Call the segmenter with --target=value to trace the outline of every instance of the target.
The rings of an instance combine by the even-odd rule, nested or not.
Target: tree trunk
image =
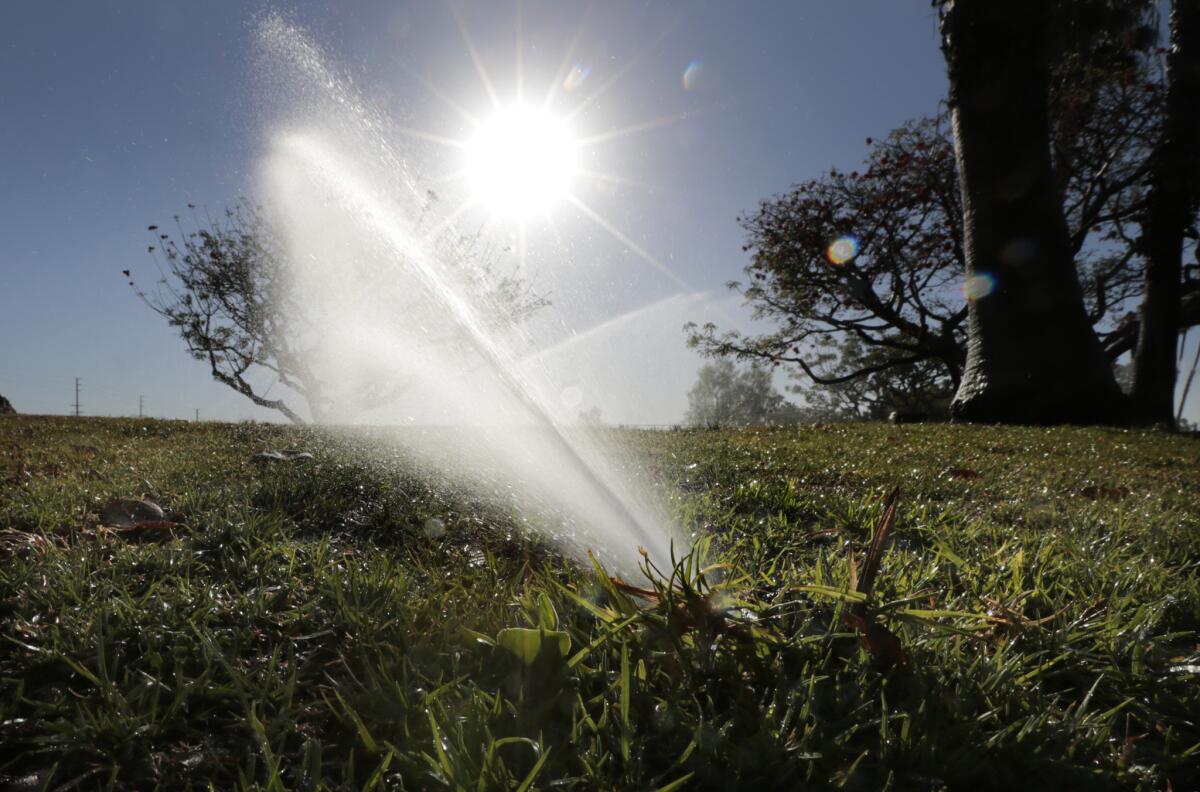
[[[1133,404],[1137,422],[1174,426],[1174,398],[1177,373],[1176,352],[1181,310],[1182,250],[1185,232],[1195,211],[1200,171],[1197,162],[1200,140],[1200,5],[1194,0],[1175,0],[1171,14],[1171,50],[1167,57],[1168,84],[1163,134],[1152,156],[1151,184],[1141,242],[1146,264],[1138,341],[1134,359]]]
[[[1125,404],[1099,340],[1088,322],[1071,250],[1060,185],[1052,172],[1047,91],[1051,62],[1050,4],[1043,0],[951,0],[944,8],[942,18],[943,50],[948,68],[956,154],[963,205],[964,248],[968,278],[989,279],[991,292],[970,301],[967,364],[951,409],[954,420],[1007,423],[1123,423]]]

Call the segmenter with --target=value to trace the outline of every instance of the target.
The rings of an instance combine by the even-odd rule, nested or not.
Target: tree
[[[1176,346],[1182,311],[1182,259],[1185,235],[1198,236],[1194,223],[1200,192],[1200,3],[1177,0],[1173,3],[1170,24],[1170,51],[1167,57],[1168,88],[1166,97],[1164,131],[1150,161],[1152,165],[1152,186],[1144,215],[1142,244],[1146,258],[1144,297],[1140,312],[1140,330],[1135,357],[1134,404],[1138,421],[1171,425],[1175,418],[1173,408],[1177,373]]]
[[[959,385],[966,356],[967,297],[984,298],[995,281],[984,275],[967,282],[962,213],[951,133],[947,116],[910,121],[879,141],[868,139],[869,153],[861,171],[831,171],[761,203],[757,211],[738,220],[747,233],[747,284],[729,283],[753,306],[755,318],[776,324],[776,331],[752,337],[689,324],[689,343],[708,354],[794,366],[822,390],[856,391],[855,381],[873,377],[877,383],[903,371],[920,370],[934,401]],[[1100,85],[1086,95],[1057,93],[1056,170],[1063,173],[1070,240],[1091,323],[1114,348],[1113,358],[1127,350],[1137,331],[1119,319],[1140,290],[1140,270],[1130,226],[1135,220],[1146,189],[1145,153],[1154,142],[1161,83],[1156,72],[1149,68]]]
[[[714,325],[688,326],[689,342],[707,354],[794,365],[821,388],[854,391],[854,382],[915,366],[936,366],[957,386],[965,367],[969,302],[999,303],[1005,283],[994,270],[968,274],[963,210],[954,147],[946,117],[910,122],[873,146],[862,172],[832,172],[763,203],[757,213],[739,219],[748,234],[745,250],[752,252],[748,286],[732,283],[754,307],[756,318],[774,321],[777,331],[754,337],[719,331]],[[1046,99],[1050,121],[1049,157],[1067,227],[1067,247],[1088,320],[1110,362],[1136,346],[1140,327],[1130,310],[1142,293],[1143,256],[1139,233],[1149,193],[1150,161],[1162,133],[1164,82],[1160,64],[1143,54],[1154,38],[1144,3],[1085,0],[1080,4],[1048,3],[1052,23],[1047,46],[1054,53]],[[1176,329],[1200,322],[1200,285],[1186,282]],[[851,335],[871,352],[847,357],[835,353]],[[1018,244],[1001,252],[1021,255],[1028,246]]]
[[[805,420],[833,421],[886,420],[894,413],[902,415],[920,415],[930,419],[943,419],[949,416],[949,405],[954,393],[954,386],[943,367],[933,359],[882,368],[877,365],[891,354],[887,347],[870,347],[863,344],[857,336],[849,335],[838,341],[829,342],[834,375],[869,369],[874,371],[837,384],[814,388],[795,386],[790,390],[804,395],[806,405],[803,409]]]
[[[778,324],[776,332],[750,337],[734,332],[719,332],[715,325],[688,326],[689,342],[707,354],[794,365],[819,385],[836,385],[889,368],[935,359],[956,384],[963,364],[965,310],[957,293],[962,271],[956,219],[959,215],[952,157],[941,120],[928,119],[904,125],[873,148],[862,172],[831,170],[827,176],[799,184],[786,194],[761,203],[756,213],[738,218],[748,237],[743,249],[753,255],[746,269],[749,284],[730,283],[754,308],[754,317]],[[887,351],[865,367],[848,369],[827,352],[845,335],[854,336],[862,345]]]
[[[705,365],[700,369],[696,383],[688,394],[688,409],[684,420],[692,426],[745,425],[768,425],[793,423],[800,419],[800,411],[773,388],[770,367],[753,365],[740,369],[730,360],[724,359]]]
[[[267,396],[276,383],[302,399],[312,420],[319,423],[334,414],[344,418],[392,402],[411,384],[402,379],[382,380],[350,390],[322,380],[310,365],[313,341],[321,335],[300,296],[294,291],[280,240],[257,207],[237,205],[216,219],[207,218],[205,228],[194,214],[195,230],[185,231],[177,215],[177,238],[150,225],[149,229],[158,239],[148,250],[154,256],[161,276],[156,288],[149,293],[137,285],[129,270],[123,271],[138,296],[178,331],[192,357],[207,363],[214,379],[236,390],[260,406],[278,411],[294,423],[306,422],[300,410],[283,395]],[[492,277],[491,263],[476,256],[477,237],[459,237],[446,241],[448,261],[473,261],[484,276],[473,281],[488,284],[482,303],[493,309],[489,322],[517,322],[548,303],[515,275]],[[464,343],[462,338],[446,338],[441,343]],[[265,389],[258,384],[265,374],[270,381]]]
[[[963,212],[963,241],[967,279],[989,277],[995,285],[989,297],[969,301],[969,338],[966,368],[951,410],[956,418],[969,421],[1020,423],[1095,422],[1122,423],[1126,408],[1104,351],[1089,322],[1075,269],[1064,203],[1050,153],[1051,129],[1049,87],[1058,52],[1062,51],[1063,12],[1057,3],[1035,0],[996,3],[989,0],[950,0],[941,7],[942,50],[948,67],[949,93]]]

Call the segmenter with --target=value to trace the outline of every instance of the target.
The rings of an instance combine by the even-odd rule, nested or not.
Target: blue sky
[[[66,413],[79,376],[85,414],[136,415],[141,394],[150,416],[234,419],[271,416],[210,379],[206,366],[187,357],[177,336],[132,295],[119,271],[132,268],[143,282],[153,280],[146,225],[168,222],[190,202],[216,211],[250,193],[269,122],[285,99],[272,94],[255,44],[254,22],[272,9],[308,31],[338,69],[398,125],[448,137],[463,136],[465,123],[435,91],[473,114],[485,114],[489,101],[448,2],[159,2],[7,3],[0,15],[0,390],[23,412]],[[621,241],[569,205],[554,210],[554,230],[531,229],[527,243],[534,277],[539,260],[570,257],[574,276],[547,284],[563,327],[583,339],[572,354],[595,354],[618,385],[592,399],[613,420],[652,423],[678,420],[699,359],[684,346],[681,322],[743,316],[722,287],[745,263],[736,215],[797,181],[861,161],[866,136],[880,136],[904,120],[933,112],[946,91],[933,10],[925,0],[758,3],[527,2],[519,17],[526,91],[542,95],[576,36],[572,61],[588,70],[577,96],[592,99],[574,122],[586,136],[644,126],[589,149],[589,165],[616,178],[579,187],[589,207],[676,277],[667,279]],[[464,1],[454,7],[499,95],[506,99],[516,90],[518,13],[513,3]],[[455,167],[444,150],[414,143],[413,159],[432,183]],[[621,403],[615,391],[637,391],[637,398]],[[563,96],[559,107],[573,107],[576,96]],[[685,88],[683,72],[697,63]]]

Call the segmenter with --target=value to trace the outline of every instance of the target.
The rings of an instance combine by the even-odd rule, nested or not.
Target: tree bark
[[[1146,264],[1137,347],[1134,358],[1133,414],[1139,423],[1174,425],[1174,402],[1177,373],[1176,352],[1181,311],[1182,250],[1185,233],[1195,212],[1200,174],[1200,56],[1200,4],[1193,0],[1175,0],[1171,13],[1170,27],[1171,49],[1167,57],[1167,92],[1163,134],[1152,156],[1151,185],[1141,242]]]
[[[950,409],[956,421],[1006,423],[1123,423],[1126,406],[1099,341],[1088,320],[1074,264],[1060,186],[1051,167],[1048,90],[1052,53],[1051,9],[1046,0],[950,0],[942,10],[942,45],[948,69],[952,115],[961,193],[967,278],[990,278],[991,292],[970,301],[967,361],[961,384]]]

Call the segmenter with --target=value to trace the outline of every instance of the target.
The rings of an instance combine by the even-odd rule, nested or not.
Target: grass
[[[725,789],[1200,788],[1200,446],[1195,438],[1103,429],[859,425],[780,430],[614,433],[668,497],[680,521],[702,540],[676,569],[618,586],[604,572],[567,563],[525,529],[511,507],[458,491],[393,454],[364,452],[366,442],[277,427],[127,420],[5,417],[0,428],[0,777],[14,789],[66,788]],[[115,496],[147,496],[185,516],[175,529],[111,532],[94,524],[104,503]],[[865,603],[851,582],[894,485],[903,491],[875,585]],[[846,613],[863,613],[899,640],[904,660],[857,636]],[[255,466],[253,452],[295,446],[316,454],[308,463]]]

